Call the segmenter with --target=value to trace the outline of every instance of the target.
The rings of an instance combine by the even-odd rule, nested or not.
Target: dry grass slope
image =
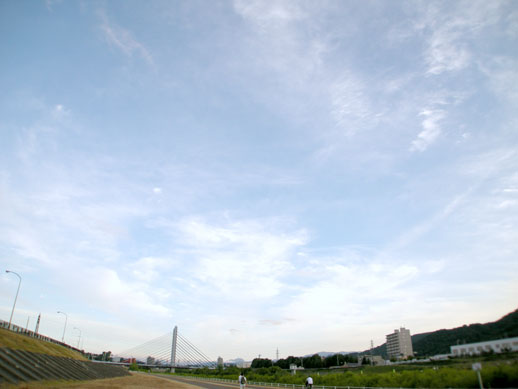
[[[85,361],[86,359],[79,353],[59,345],[31,338],[25,335],[14,333],[0,327],[0,347],[5,347],[18,350],[23,350],[35,353],[45,354],[55,356],[65,357]]]
[[[120,389],[124,388],[141,389],[199,389],[199,387],[162,378],[143,374],[133,374],[132,376],[106,379],[79,382],[67,381],[51,381],[41,382],[23,383],[17,386],[13,385],[5,386],[5,388],[27,389],[46,388],[64,388],[87,389]]]

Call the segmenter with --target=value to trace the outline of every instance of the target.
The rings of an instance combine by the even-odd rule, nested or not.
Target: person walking
[[[313,384],[313,380],[311,376],[308,376],[305,382],[305,387],[308,389],[312,389]]]
[[[246,381],[247,383],[246,377],[245,377],[243,372],[240,373],[238,380],[240,387],[240,389],[245,389]]]

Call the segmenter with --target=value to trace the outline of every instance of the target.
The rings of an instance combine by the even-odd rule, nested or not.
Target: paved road
[[[190,379],[182,377],[181,378],[176,376],[157,374],[160,376],[171,380],[185,383],[200,387],[200,388],[211,389],[217,389],[230,388],[235,389],[240,387],[236,379],[236,383],[213,382],[197,380]],[[248,388],[252,386],[247,385]]]

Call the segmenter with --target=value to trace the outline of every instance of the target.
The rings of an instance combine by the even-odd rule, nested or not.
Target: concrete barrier
[[[22,382],[48,380],[85,380],[120,377],[129,375],[128,370],[122,367],[97,363],[69,358],[48,355],[19,350],[15,350],[7,348],[0,348],[0,384],[7,383],[15,384]]]

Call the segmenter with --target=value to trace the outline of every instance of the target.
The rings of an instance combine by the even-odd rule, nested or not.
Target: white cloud
[[[166,258],[148,257],[144,257],[132,263],[130,267],[132,271],[133,276],[140,280],[149,284],[153,281],[158,279],[161,274],[169,273],[172,268],[179,265],[178,261],[171,259]]]
[[[436,110],[425,109],[419,113],[419,116],[424,116],[422,123],[423,130],[418,134],[416,139],[412,141],[412,144],[410,150],[413,151],[418,151],[422,152],[426,150],[429,146],[435,142],[441,133],[441,129],[439,124],[441,120],[443,120],[445,116],[445,110],[435,109]]]
[[[198,260],[193,275],[198,279],[226,297],[232,296],[238,300],[257,299],[263,299],[277,295],[283,286],[282,279],[292,267],[290,262],[298,247],[304,245],[307,239],[304,231],[293,232],[288,234],[279,232],[268,221],[265,225],[257,221],[239,221],[211,224],[202,219],[196,218],[190,218],[178,223],[179,241],[183,242]]]
[[[142,315],[151,314],[160,317],[167,317],[170,313],[170,309],[163,304],[168,299],[164,299],[160,289],[151,284],[130,281],[123,278],[115,268],[111,268],[104,266],[99,266],[87,267],[81,266],[76,268],[76,272],[66,274],[66,279],[62,280],[70,289],[72,294],[79,296],[83,300],[93,303],[96,309],[101,309],[105,312],[121,318],[128,318],[138,313]],[[139,321],[136,317],[135,321]]]
[[[52,110],[52,116],[56,119],[61,119],[69,115],[70,113],[70,111],[63,106],[65,105],[60,104],[56,104]]]
[[[518,199],[513,199],[509,200],[504,200],[500,202],[497,204],[497,208],[505,209],[510,208],[516,207],[518,204]]]

